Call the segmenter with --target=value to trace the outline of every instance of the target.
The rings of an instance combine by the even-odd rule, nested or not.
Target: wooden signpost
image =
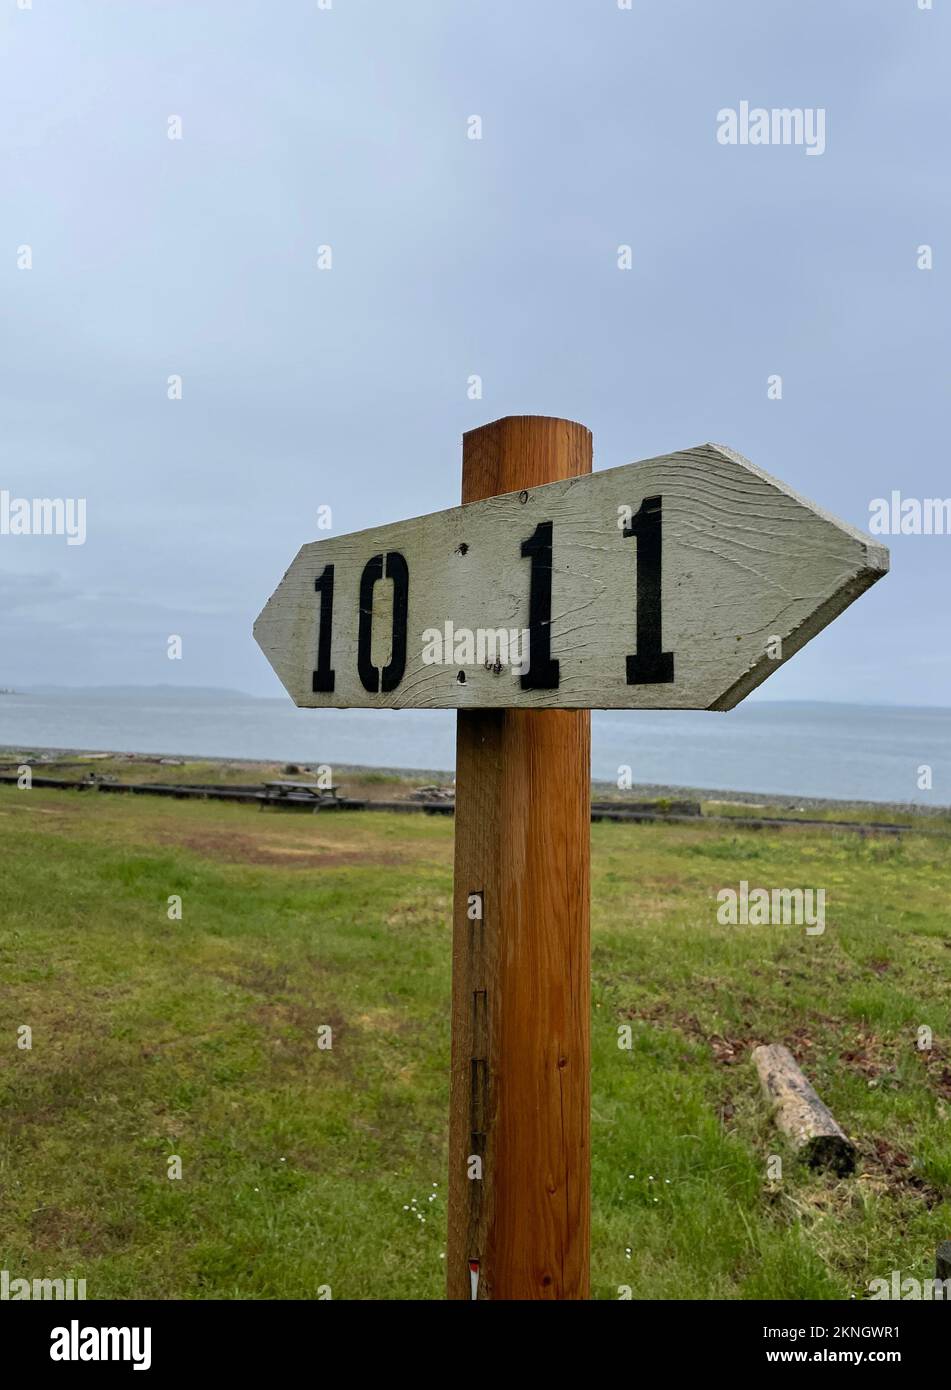
[[[458,709],[447,1292],[454,1299],[576,1299],[588,1297],[589,1201],[589,880],[591,708],[731,708],[888,570],[888,550],[836,520],[723,446],[705,445],[592,475],[590,431],[568,420],[510,416],[464,436],[462,507],[303,546],[256,622],[255,637],[295,703],[309,707]]]

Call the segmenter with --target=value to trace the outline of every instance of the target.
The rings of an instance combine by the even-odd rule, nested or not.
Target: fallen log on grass
[[[807,1080],[789,1050],[783,1044],[757,1046],[752,1055],[764,1092],[775,1105],[775,1121],[802,1159],[813,1167],[829,1168],[843,1176],[851,1173],[855,1166],[855,1148]]]

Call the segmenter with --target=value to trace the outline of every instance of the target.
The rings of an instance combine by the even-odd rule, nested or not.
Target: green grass
[[[85,1277],[90,1298],[313,1298],[323,1284],[338,1298],[441,1298],[444,1276],[452,820],[368,812],[282,817],[243,807],[0,787],[3,908],[0,935],[0,1266],[18,1277]],[[843,1298],[892,1271],[930,1278],[935,1244],[950,1234],[951,859],[945,839],[911,834],[898,840],[814,830],[748,832],[704,824],[593,826],[593,1295],[613,1299],[624,1284],[639,1298]],[[859,1174],[842,1180],[803,1171],[772,1130],[748,1056],[757,1041],[785,1041],[863,1154]],[[826,887],[826,933],[809,938],[801,928],[720,926],[715,893],[744,879],[755,885]],[[934,1030],[932,1052],[916,1050],[918,1026]],[[766,1160],[783,1157],[783,1181],[767,1179]],[[32,1027],[32,1051],[17,1049],[17,1028]],[[182,896],[182,921],[168,919],[169,895]],[[181,1156],[182,1181],[167,1178],[169,1156]],[[618,1025],[631,1025],[632,1049],[618,1048]],[[331,1025],[333,1049],[318,1047],[320,1025]]]
[[[852,803],[840,801],[802,806],[785,804],[779,807],[752,798],[746,801],[701,800],[703,814],[717,817],[769,819],[779,817],[786,820],[796,820],[896,825],[914,828],[917,833],[951,834],[951,814],[945,806],[900,806],[884,803]]]
[[[165,758],[135,754],[66,753],[39,759],[26,750],[0,750],[0,771],[16,774],[22,765],[31,765],[35,778],[54,778],[82,783],[90,777],[127,784],[196,785],[261,787],[265,781],[286,780],[316,782],[319,760],[304,765],[275,761],[239,761],[219,759]],[[451,775],[376,770],[335,765],[333,772],[344,793],[355,798],[384,799],[405,794],[412,787],[449,779]]]

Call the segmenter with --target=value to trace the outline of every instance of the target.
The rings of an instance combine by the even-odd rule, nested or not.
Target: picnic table
[[[309,809],[315,811],[323,807],[340,805],[339,786],[319,787],[315,783],[283,780],[264,783],[264,799],[261,804],[263,810],[267,805],[282,809]]]

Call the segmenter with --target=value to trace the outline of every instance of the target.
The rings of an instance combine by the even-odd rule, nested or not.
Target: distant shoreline
[[[186,686],[159,683],[148,685],[113,685],[93,686],[39,685],[0,689],[0,693],[23,698],[78,698],[98,700],[148,698],[171,702],[178,700],[235,704],[264,704],[288,706],[290,702],[284,693],[256,694],[230,687]],[[898,701],[876,701],[798,697],[776,698],[755,692],[743,702],[743,708],[795,709],[799,708],[852,709],[933,714],[951,714],[951,704],[909,703]],[[683,710],[651,710],[650,713],[683,713]],[[634,713],[634,708],[605,711],[611,713]],[[419,708],[416,713],[434,713],[435,709]]]
[[[690,799],[753,807],[773,807],[778,809],[830,811],[842,808],[868,808],[875,811],[891,810],[897,813],[924,817],[949,815],[951,807],[946,804],[806,796],[788,792],[751,792],[735,788],[713,788],[636,782],[623,791],[631,797]],[[259,770],[272,770],[276,764],[293,760],[228,757],[218,755],[174,754],[163,752],[127,752],[104,749],[0,745],[0,765],[18,761],[56,762],[67,756],[95,759],[107,757],[131,763],[167,764],[198,762]],[[395,768],[372,765],[334,763],[334,776],[375,774],[401,781],[445,782],[454,780],[454,770],[442,768]],[[591,784],[593,792],[618,794],[616,783],[594,778]],[[315,761],[303,759],[299,764],[302,768],[316,766]]]

